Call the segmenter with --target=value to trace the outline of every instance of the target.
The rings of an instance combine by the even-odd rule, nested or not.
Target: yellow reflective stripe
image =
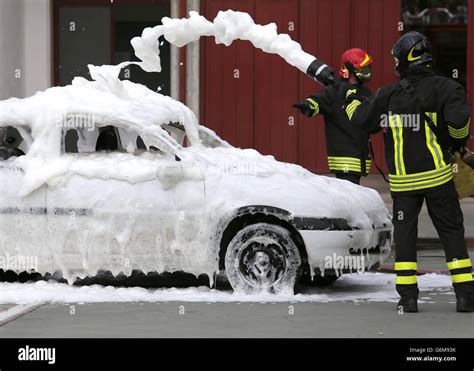
[[[331,165],[343,165],[356,166],[360,167],[360,163],[346,162],[330,161],[329,159],[328,163]]]
[[[346,113],[348,116],[350,121],[352,118],[353,114],[355,110],[361,103],[359,100],[354,100],[353,102],[349,104],[346,108]]]
[[[459,129],[457,129],[453,127],[450,125],[448,125],[448,129],[450,136],[454,138],[455,139],[462,139],[469,135],[470,129],[470,119],[469,119],[467,124],[463,127]]]
[[[473,277],[472,273],[468,273],[464,274],[456,274],[451,276],[452,280],[453,283],[457,283],[468,282],[473,281]]]
[[[334,157],[330,156],[328,159],[329,169],[332,170],[348,171],[361,172],[362,170],[361,163],[360,159],[356,158],[346,157]],[[371,168],[372,162],[371,160],[366,160],[366,172],[369,172]]]
[[[390,182],[402,183],[405,182],[412,182],[422,180],[426,180],[444,175],[452,172],[452,167],[449,163],[445,168],[441,169],[437,169],[424,172],[409,174],[403,175],[399,175],[389,174],[389,178]]]
[[[446,166],[446,162],[444,160],[444,155],[440,145],[439,144],[436,135],[434,135],[434,142],[433,144],[434,146],[437,150],[440,155],[441,161],[441,166]],[[436,112],[432,114],[432,119],[436,127],[437,125],[437,114]]]
[[[366,160],[366,173],[369,173],[371,169],[372,163],[372,161],[370,160]]]
[[[403,127],[401,121],[400,115],[390,115],[389,118],[389,125],[391,129],[394,143],[394,154],[396,173],[398,175],[405,175],[406,173],[403,156]],[[396,120],[396,123],[393,121]]]
[[[330,170],[337,170],[361,172],[362,170],[361,163],[360,159],[356,158],[348,157],[340,157],[328,156],[328,162]],[[369,160],[366,160],[366,170],[369,172],[373,161]]]
[[[425,122],[425,129],[426,143],[429,150],[433,158],[436,169],[440,169],[446,166],[446,164],[443,159],[443,153],[438,143],[435,135],[429,126],[427,122]],[[435,125],[437,125],[437,113],[426,112]]]
[[[448,269],[450,270],[464,268],[472,267],[472,264],[470,259],[463,259],[459,260],[454,260],[450,262],[447,263]]]
[[[360,165],[360,159],[359,161],[341,160],[335,160],[327,158],[329,163],[338,164],[347,164],[356,165]]]
[[[425,181],[410,183],[390,183],[390,190],[395,192],[419,190],[423,189],[430,188],[442,185],[448,182],[453,178],[453,174],[450,173],[442,177]]]
[[[469,130],[468,130],[464,132],[457,134],[459,133],[454,133],[450,132],[450,136],[454,139],[463,139],[469,135]]]
[[[346,111],[350,109],[351,109],[355,108],[361,104],[362,103],[358,100],[355,100],[349,104],[346,109]]]
[[[352,164],[335,163],[330,163],[329,161],[329,166],[334,167],[348,167],[359,168],[360,170],[361,166],[360,165]]]
[[[338,166],[347,166],[360,167],[360,164],[344,163],[337,163],[329,162],[328,161],[329,165]]]
[[[365,67],[365,65],[370,61],[370,57],[367,53],[363,61],[360,65],[360,67]]]
[[[350,95],[351,95],[357,92],[357,89],[349,89],[346,93],[346,98]]]
[[[463,138],[469,134],[469,127],[467,127],[459,131],[449,126],[448,125],[448,130],[451,136],[457,139],[462,138]]]
[[[310,107],[314,110],[313,117],[319,114],[319,104],[311,98],[309,98],[305,99],[311,103]]]
[[[417,283],[417,279],[416,275],[412,275],[414,276],[397,276],[396,279],[396,284],[401,285],[406,285],[415,284]]]
[[[342,167],[330,167],[328,168],[332,171],[335,171],[350,172],[350,171],[360,173],[361,171],[361,169],[354,168],[341,166]]]
[[[389,177],[389,181],[391,185],[396,186],[401,186],[415,185],[423,183],[427,183],[439,180],[440,179],[447,179],[445,178],[451,179],[453,175],[452,170],[453,169],[447,169],[449,170],[444,170],[435,176],[431,176],[425,177],[421,176],[416,178],[402,179],[393,179]]]
[[[415,48],[415,45],[410,51],[407,58],[409,62],[415,61],[421,58],[421,55],[416,57],[413,57],[413,52]]]
[[[399,115],[397,116],[398,126],[400,130],[400,162],[402,174],[406,174],[406,170],[404,162],[404,151],[403,132],[403,127],[401,118]]]
[[[359,167],[347,165],[329,165],[329,169],[332,170],[348,171],[361,172],[361,168]]]
[[[348,157],[342,157],[328,156],[328,160],[338,161],[341,160],[351,162],[355,162],[360,163],[360,159],[356,158]]]
[[[351,119],[352,121],[352,117],[354,112],[356,108],[357,107],[351,107],[353,108],[348,108],[346,111],[347,115],[350,121]]]
[[[415,262],[396,262],[395,265],[395,269],[396,271],[405,270],[417,270],[417,263]]]

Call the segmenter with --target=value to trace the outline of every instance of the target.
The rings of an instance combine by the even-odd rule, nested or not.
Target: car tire
[[[236,293],[251,294],[262,293],[283,294],[293,294],[295,285],[300,271],[301,259],[299,251],[288,230],[280,226],[266,223],[258,223],[244,227],[233,237],[228,246],[225,257],[225,270],[229,282]]]
[[[320,287],[328,286],[333,284],[340,276],[326,274],[325,276],[317,275],[313,276],[312,280],[310,275],[305,275],[301,277],[300,282],[301,284],[309,286]]]

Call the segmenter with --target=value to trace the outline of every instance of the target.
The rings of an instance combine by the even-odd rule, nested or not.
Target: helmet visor
[[[355,70],[355,74],[360,81],[370,81],[372,76],[371,75],[371,65],[369,65],[362,68]]]

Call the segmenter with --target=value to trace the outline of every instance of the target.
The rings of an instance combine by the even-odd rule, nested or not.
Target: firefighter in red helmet
[[[324,117],[329,169],[335,174],[337,178],[347,180],[360,185],[360,176],[365,176],[369,173],[371,166],[371,161],[369,147],[369,136],[363,128],[351,125],[343,108],[346,98],[355,89],[360,96],[369,97],[372,93],[364,86],[371,78],[371,68],[373,61],[372,57],[362,49],[355,48],[347,50],[342,56],[341,67],[339,73],[340,77],[334,84],[309,97],[303,102],[296,103],[292,106],[299,109],[301,113],[308,117],[314,117],[321,113]]]

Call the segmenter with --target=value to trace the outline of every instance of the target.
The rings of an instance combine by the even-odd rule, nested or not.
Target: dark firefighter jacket
[[[344,173],[355,174],[364,176],[369,173],[371,165],[369,146],[368,147],[369,139],[367,131],[351,124],[343,108],[346,97],[351,90],[356,89],[362,96],[367,97],[371,96],[370,90],[360,85],[352,85],[345,79],[338,79],[335,85],[328,87],[306,99],[311,103],[313,111],[313,116],[320,114],[324,115],[327,150],[329,169],[335,173]]]
[[[364,100],[357,96],[351,101],[350,96],[346,105],[346,112],[353,126],[365,125],[371,133],[385,130],[385,155],[389,171],[390,188],[392,192],[405,192],[425,190],[448,182],[453,178],[450,152],[460,149],[467,143],[470,131],[469,109],[466,102],[464,88],[453,80],[436,75],[431,68],[422,65],[408,70],[407,76],[402,76],[402,81],[380,89],[374,97]],[[406,89],[406,80],[410,89]]]

